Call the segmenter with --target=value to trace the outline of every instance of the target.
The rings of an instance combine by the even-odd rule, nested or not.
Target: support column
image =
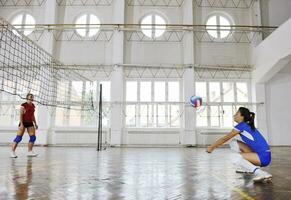
[[[111,138],[110,145],[122,145],[123,122],[123,118],[124,118],[122,110],[123,110],[123,105],[119,103],[123,101],[123,92],[124,84],[123,68],[117,64],[123,64],[124,60],[124,35],[123,31],[116,31],[113,36],[112,41],[112,62],[115,66],[115,69],[111,75],[111,100],[113,104],[111,112]],[[113,23],[118,23],[123,24],[125,20],[125,14],[124,16],[125,8],[125,0],[119,0],[113,2],[113,15],[112,17]]]
[[[37,122],[39,126],[39,128],[37,136],[37,144],[45,145],[50,144],[51,144],[52,140],[52,137],[51,128],[53,125],[54,121],[54,117],[51,116],[51,114],[50,110],[55,109],[40,105],[37,109],[38,109],[38,118]],[[45,14],[44,16],[45,20],[44,23],[47,24],[55,24],[57,19],[56,17],[57,9],[57,5],[56,1],[48,1],[46,2],[45,11],[44,9]],[[48,38],[44,37],[44,39],[41,44],[42,47],[49,53],[53,55],[54,55],[54,49],[55,41],[52,35],[53,34],[48,34]],[[52,77],[49,75],[48,73],[48,77]]]
[[[256,120],[257,124],[256,125],[259,130],[265,138],[266,140],[270,140],[271,139],[269,135],[268,129],[267,116],[267,111],[266,109],[268,105],[266,103],[266,85],[263,83],[254,83],[253,88],[253,102],[261,103],[260,102],[265,103],[263,104],[257,105],[256,114]]]
[[[189,106],[185,106],[184,125],[184,130],[181,134],[181,144],[188,145],[196,145],[196,132],[195,134],[196,126],[196,118],[195,109]],[[191,31],[186,33],[183,39],[183,60],[184,64],[194,65],[194,41],[193,32]],[[195,94],[195,90],[194,85],[195,85],[194,76],[194,68],[190,68],[185,71],[183,78],[184,96],[184,102],[189,102],[191,96]],[[183,24],[193,24],[193,0],[185,0],[183,6]]]

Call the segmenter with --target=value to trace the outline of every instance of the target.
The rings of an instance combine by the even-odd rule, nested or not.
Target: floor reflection
[[[94,199],[104,200],[109,199],[141,200],[182,199],[242,199],[246,198],[261,199],[291,199],[291,168],[291,157],[286,156],[286,151],[291,149],[274,148],[273,153],[273,164],[266,169],[274,175],[273,183],[268,184],[253,184],[251,175],[236,174],[231,163],[231,155],[227,149],[218,149],[215,154],[206,154],[204,149],[194,148],[116,148],[98,152],[93,148],[37,148],[41,155],[36,158],[28,158],[21,155],[16,159],[9,159],[8,155],[9,149],[5,147],[0,147],[0,159],[4,161],[0,167],[0,186],[5,185],[10,199]]]

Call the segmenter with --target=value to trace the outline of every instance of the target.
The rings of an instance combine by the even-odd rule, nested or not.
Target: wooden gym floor
[[[19,158],[13,159],[9,158],[10,148],[1,146],[0,151],[0,199],[62,199],[72,200],[77,199],[98,199],[102,200],[111,199],[140,200],[167,199],[172,200],[189,199],[232,199],[269,199],[280,199],[284,200],[291,199],[291,147],[272,147],[272,165],[265,169],[273,175],[273,181],[269,183],[254,184],[250,175],[236,174],[231,162],[233,155],[228,148],[217,149],[213,154],[206,154],[204,148],[112,148],[98,153],[95,148],[49,147],[38,147],[34,150],[40,154],[37,158],[26,158],[26,147],[20,147],[17,153]]]

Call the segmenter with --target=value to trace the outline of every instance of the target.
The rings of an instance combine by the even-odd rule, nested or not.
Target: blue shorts
[[[261,163],[261,167],[264,167],[269,165],[271,161],[271,154],[270,150],[266,150],[268,151],[258,152],[257,153],[258,155]]]

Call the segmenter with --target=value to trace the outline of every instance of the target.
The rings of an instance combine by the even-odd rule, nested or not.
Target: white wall
[[[137,42],[127,41],[125,36],[120,32],[119,35],[115,35],[110,42],[76,41],[57,41],[52,51],[57,59],[65,63],[76,64],[108,63],[109,64],[123,63],[130,64],[151,64],[155,65],[164,64],[187,64],[192,63],[216,65],[230,64],[241,65],[250,64],[252,49],[251,44],[230,44],[204,43],[194,42],[192,33],[188,33],[182,42]],[[57,14],[56,23],[63,24],[69,24],[74,23],[77,17],[86,12],[96,14],[102,23],[139,23],[142,17],[151,12],[156,12],[165,17],[168,24],[205,24],[207,17],[215,11],[223,12],[231,17],[236,25],[250,25],[255,21],[253,17],[250,9],[227,9],[205,8],[192,8],[192,0],[185,0],[183,7],[171,7],[129,6],[125,5],[125,9],[120,6],[122,0],[115,0],[111,6],[97,6],[61,7],[57,6],[55,11]],[[183,128],[176,130],[163,130],[163,132],[157,131],[149,135],[139,132],[124,130],[123,124],[123,120],[121,116],[122,107],[113,108],[111,129],[112,135],[112,143],[117,144],[165,144],[169,145],[174,144],[196,144],[195,125],[195,112],[192,108],[188,109],[184,119]],[[95,131],[83,129],[78,132],[85,132],[87,139],[81,141],[78,135],[70,130],[52,130],[50,134],[50,139],[40,136],[39,143],[44,144],[66,144],[79,142],[84,144],[89,143],[96,138]],[[14,8],[0,8],[0,15],[8,20],[16,13],[22,10],[26,10],[35,17],[37,23],[46,23],[45,14],[50,12],[45,5],[41,7]],[[122,69],[119,70],[114,72],[111,78],[112,86],[111,96],[113,101],[123,101],[123,88],[124,75]],[[188,101],[190,95],[194,94],[194,76],[193,69],[187,71],[183,79],[183,85],[188,84],[184,89],[184,100]],[[5,139],[0,141],[11,141],[11,136],[5,135]],[[198,142],[203,141],[209,141],[201,135]],[[39,42],[46,49],[48,45],[44,42]],[[8,133],[16,132],[14,129]],[[215,136],[211,136],[211,142]],[[39,119],[42,120],[47,118],[45,117]],[[116,12],[119,7],[121,9]]]
[[[262,24],[266,26],[279,26],[289,19],[291,16],[291,11],[290,13],[291,7],[291,1],[289,0],[260,0],[261,2],[262,21],[263,23]]]
[[[182,42],[134,42],[125,40],[125,63],[150,64],[165,63],[163,64],[176,63],[182,63]],[[160,15],[165,19],[167,24],[182,24],[182,8],[176,7],[171,7],[167,8],[163,7],[144,7],[140,6],[136,7],[132,6],[126,6],[126,14],[125,19],[126,23],[132,24],[136,24],[140,23],[141,19],[150,13],[156,13]]]
[[[291,97],[290,93],[291,83],[291,61],[287,66],[272,78],[267,84],[266,89],[267,111],[267,115],[269,135],[269,140],[271,145],[291,145],[291,134],[290,130],[291,114],[290,115],[291,109]]]

